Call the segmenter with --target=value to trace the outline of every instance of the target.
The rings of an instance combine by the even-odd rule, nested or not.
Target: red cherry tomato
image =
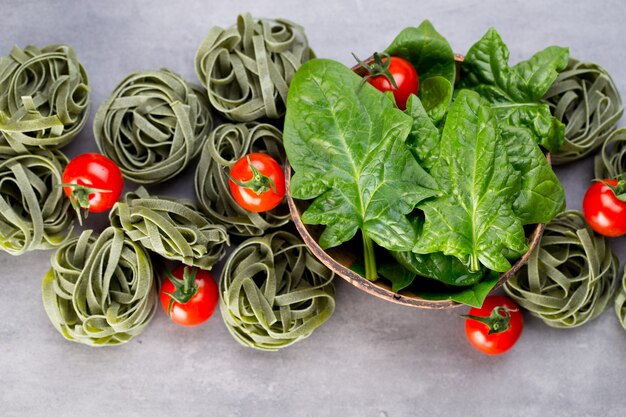
[[[419,87],[419,80],[418,75],[414,67],[407,61],[402,58],[395,56],[391,56],[388,70],[397,85],[396,89],[385,75],[377,75],[367,79],[368,82],[380,91],[384,92],[388,91],[392,91],[398,108],[402,110],[406,110],[406,103],[411,93],[417,95]],[[387,58],[383,57],[381,62],[386,63]]]
[[[198,268],[181,265],[174,269],[163,282],[160,291],[160,299],[163,309],[175,323],[188,326],[198,325],[208,320],[213,313],[218,302],[219,290],[210,272]]]
[[[621,236],[626,234],[626,202],[622,201],[616,197],[616,193],[609,186],[602,182],[598,181],[592,184],[588,189],[583,200],[583,213],[588,223],[594,231],[600,234],[611,237]],[[619,183],[622,182],[621,186],[623,187],[623,182],[615,179],[606,179],[602,180],[614,187],[620,187]]]
[[[121,172],[117,165],[111,160],[103,155],[96,153],[86,153],[78,156],[71,160],[64,170],[62,178],[65,193],[70,199],[74,208],[78,211],[82,208],[92,212],[100,212],[108,210],[118,201],[123,189],[123,180]]]
[[[494,355],[503,353],[509,350],[516,342],[521,334],[524,325],[522,313],[516,303],[505,296],[494,295],[486,298],[481,308],[471,308],[466,318],[465,329],[467,338],[474,347],[480,351],[487,354]],[[476,317],[480,320],[484,320],[488,322],[492,322],[491,326],[480,321],[470,318],[472,316]],[[506,310],[498,310],[497,307],[508,309],[508,313]],[[510,316],[508,320],[505,318],[507,314]],[[490,329],[495,329],[490,335]]]
[[[243,208],[250,211],[261,212],[271,210],[280,204],[285,194],[285,182],[283,170],[276,160],[267,154],[259,153],[252,153],[236,161],[231,169],[230,174],[229,187],[232,195],[236,202]]]

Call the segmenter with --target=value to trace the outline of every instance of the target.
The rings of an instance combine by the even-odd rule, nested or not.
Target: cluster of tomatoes
[[[62,178],[64,190],[81,220],[81,209],[87,216],[87,212],[102,212],[111,209],[121,196],[124,184],[122,173],[117,165],[112,160],[98,153],[86,153],[78,156],[71,160],[65,169]],[[210,272],[196,268],[181,266],[166,274],[166,278],[161,285],[160,298],[164,310],[174,322],[184,325],[196,325],[204,322],[210,318],[214,311],[218,301],[218,287]],[[267,154],[251,153],[238,160],[230,171],[229,187],[234,198],[243,209],[258,212],[268,211],[280,204],[285,194],[285,181],[283,171],[279,163]]]

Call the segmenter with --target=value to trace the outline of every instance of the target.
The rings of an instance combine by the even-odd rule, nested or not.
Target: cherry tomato
[[[583,212],[586,219],[591,228],[598,233],[607,236],[614,237],[626,234],[626,202],[618,199],[614,190],[609,185],[616,187],[618,194],[623,194],[618,189],[624,187],[624,180],[619,181],[615,179],[605,179],[604,182],[596,181],[590,186],[585,195],[583,201]]]
[[[523,317],[518,305],[509,298],[505,296],[494,295],[486,298],[481,308],[471,308],[466,318],[465,329],[467,338],[475,348],[484,353],[492,355],[501,354],[509,350],[516,342],[521,334],[523,327]]]
[[[285,182],[283,170],[276,160],[267,154],[259,153],[251,153],[237,161],[231,169],[230,174],[229,186],[232,196],[241,207],[249,211],[260,212],[271,210],[280,204],[285,194]]]
[[[181,265],[166,274],[167,278],[163,281],[160,292],[160,299],[163,309],[175,323],[187,326],[198,325],[208,320],[213,313],[218,302],[219,290],[210,272],[198,268]]]
[[[103,155],[96,153],[86,153],[78,156],[71,160],[64,170],[62,178],[65,193],[70,199],[74,208],[79,212],[81,208],[93,212],[100,212],[108,210],[118,201],[123,189],[123,180],[121,172],[117,165],[111,160]]]
[[[411,93],[417,95],[419,87],[419,80],[418,75],[415,69],[409,62],[402,58],[395,56],[391,56],[389,64],[386,68],[395,81],[397,88],[394,87],[386,75],[376,75],[366,79],[368,82],[380,91],[384,92],[388,91],[392,91],[398,108],[402,110],[406,110],[406,103]],[[384,57],[381,60],[383,64],[386,64],[388,58]]]

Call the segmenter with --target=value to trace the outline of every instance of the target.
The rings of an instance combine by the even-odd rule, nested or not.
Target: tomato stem
[[[72,206],[76,212],[81,226],[82,224],[81,209],[84,209],[84,218],[87,219],[90,206],[90,195],[97,193],[111,193],[112,190],[96,188],[74,183],[72,184],[60,184],[59,187],[68,187],[72,189],[69,199]]]
[[[395,90],[398,88],[395,80],[389,69],[391,61],[389,54],[375,52],[373,55],[373,62],[369,64],[361,60],[353,53],[351,54],[357,62],[368,72],[367,76],[363,77],[360,87],[371,78],[382,76],[388,80]]]
[[[249,189],[255,193],[255,194],[260,195],[270,190],[270,189],[276,194],[276,186],[274,182],[271,178],[267,176],[262,174],[251,162],[249,156],[246,156],[249,168],[251,169],[253,175],[251,179],[246,181],[240,181],[234,178],[229,174],[229,179],[239,186],[245,188]]]
[[[174,293],[164,292],[171,297],[168,306],[167,314],[171,317],[171,312],[175,301],[181,304],[185,304],[191,300],[198,292],[198,287],[196,283],[197,268],[184,266],[183,279],[180,279],[174,276],[171,271],[166,271],[166,277],[171,281],[175,288]]]
[[[515,310],[511,310],[505,306],[497,306],[492,309],[490,316],[460,315],[463,317],[485,324],[489,329],[488,334],[495,334],[507,331],[510,327],[510,312]]]
[[[611,184],[605,180],[599,179],[595,179],[592,181],[600,182],[610,188],[617,199],[623,202],[626,202],[626,181],[622,178],[618,178],[621,176],[618,176],[616,185]]]
[[[373,242],[365,232],[362,232],[363,244],[364,257],[365,263],[365,277],[370,281],[375,281],[377,278],[377,273],[375,256],[374,251]]]

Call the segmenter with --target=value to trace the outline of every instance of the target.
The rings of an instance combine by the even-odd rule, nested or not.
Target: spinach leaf
[[[417,163],[404,142],[411,128],[411,118],[396,108],[386,96],[367,83],[360,88],[361,78],[344,65],[331,60],[317,59],[306,62],[295,74],[289,90],[283,141],[289,161],[295,172],[292,181],[290,191],[295,199],[315,199],[301,217],[304,223],[327,225],[318,242],[322,248],[333,247],[351,239],[361,229],[365,251],[366,279],[376,279],[372,240],[389,250],[410,250],[417,238],[416,231],[406,216],[422,200],[437,194],[437,183]]]
[[[451,300],[456,302],[474,307],[481,307],[485,298],[497,284],[500,275],[496,272],[490,271],[483,280],[472,286],[468,287],[447,287],[442,284],[439,286],[433,286],[431,280],[415,280],[410,289],[416,296],[429,300]]]
[[[485,275],[485,268],[481,268],[476,272],[469,271],[469,269],[454,256],[448,256],[440,252],[425,254],[418,254],[408,251],[398,252],[394,250],[391,254],[399,264],[409,271],[416,275],[437,280],[451,286],[468,286],[473,285],[480,281]]]
[[[474,307],[480,307],[486,297],[496,285],[499,279],[499,273],[492,271],[486,271],[484,278],[475,284],[470,286],[449,286],[437,281],[427,278],[419,277],[414,273],[406,269],[401,265],[397,263],[383,262],[380,268],[380,274],[392,283],[392,291],[397,292],[403,289],[407,289],[415,295],[421,298],[429,300],[451,300]]]
[[[448,109],[453,92],[452,84],[444,78],[439,76],[435,76],[427,79],[421,83],[418,95],[428,115],[435,125],[440,125],[442,122]]]
[[[542,98],[555,80],[559,72],[565,69],[568,62],[568,49],[555,46],[548,47],[534,55],[531,59],[519,63],[512,67],[508,67],[509,53],[508,49],[495,29],[491,28],[479,41],[470,48],[461,66],[461,76],[460,87],[474,90],[491,103],[493,111],[501,125],[506,124],[517,127],[525,127],[537,143],[552,152],[558,150],[564,139],[564,125],[553,117],[548,106]]]
[[[410,286],[416,277],[415,273],[405,268],[400,264],[396,262],[383,262],[378,269],[380,275],[390,281],[392,285],[391,290],[396,293]]]
[[[456,66],[452,49],[449,43],[442,35],[438,33],[429,21],[425,20],[417,27],[408,27],[399,34],[385,51],[388,54],[401,57],[410,62],[417,71],[420,83],[418,94],[426,111],[435,124],[439,124],[442,120],[449,105],[453,94],[453,87],[456,71]]]
[[[491,271],[487,274],[486,278],[474,285],[451,294],[449,298],[454,301],[474,307],[481,307],[485,299],[497,284],[499,279],[499,273]]]
[[[513,211],[512,206],[520,186],[519,175],[508,162],[507,151],[498,131],[495,118],[488,104],[475,92],[462,90],[452,105],[447,117],[440,144],[440,155],[432,171],[444,193],[436,198],[428,200],[419,205],[425,216],[424,228],[412,251],[423,254],[437,252],[455,256],[473,271],[479,271],[481,263],[493,271],[506,271],[511,265],[502,252],[507,248],[520,253],[525,252],[527,247],[522,223]]]
[[[433,123],[422,104],[421,100],[414,95],[411,95],[407,102],[405,113],[412,117],[413,123],[409,134],[406,140],[406,143],[418,163],[428,171],[430,170],[439,157],[439,145],[441,133]]]
[[[506,126],[501,131],[501,135],[508,153],[509,160],[515,170],[521,174],[521,189],[513,205],[513,211],[521,220],[523,224],[548,223],[565,208],[565,195],[564,190],[559,180],[547,161],[542,151],[525,129]]]
[[[384,51],[393,56],[399,56],[410,62],[416,70],[421,82],[431,77],[440,76],[448,80],[451,85],[454,83],[456,70],[454,60],[454,54],[450,45],[446,39],[436,31],[432,24],[428,20],[424,20],[418,27],[409,27],[404,29],[400,33]]]

